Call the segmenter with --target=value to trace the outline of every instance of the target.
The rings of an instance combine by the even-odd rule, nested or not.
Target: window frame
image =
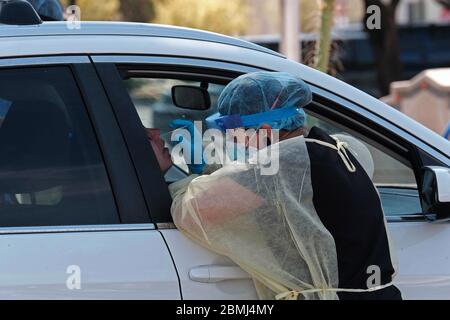
[[[47,226],[15,227],[0,227],[1,233],[36,233],[76,231],[124,230],[126,223],[136,230],[135,222],[147,223],[146,229],[153,228],[148,217],[148,213],[145,207],[142,194],[136,183],[137,177],[126,150],[120,142],[121,134],[102,86],[96,74],[92,64],[88,56],[79,56],[54,56],[0,59],[0,72],[4,70],[19,69],[26,70],[42,67],[67,67],[78,90],[78,94],[83,103],[88,118],[105,168],[116,209],[114,213],[119,222],[114,224],[76,225],[59,226],[51,225]],[[135,218],[140,215],[148,218],[144,221]]]
[[[344,119],[348,128],[356,131],[397,154],[398,152],[411,163],[416,179],[420,198],[421,194],[422,167],[429,164],[444,166],[450,166],[450,160],[416,137],[410,134],[386,119],[373,113],[365,108],[335,94],[330,90],[308,83],[312,87],[314,103],[319,103],[324,107],[322,111],[326,110],[339,120]],[[233,63],[203,59],[176,57],[152,56],[108,55],[93,55],[92,59],[96,65],[113,65],[118,73],[124,71],[120,69],[133,67],[155,73],[159,71],[170,72],[174,75],[180,73],[184,76],[203,75],[206,79],[223,74],[231,74],[240,75],[248,72],[265,70],[270,71],[278,71]],[[386,217],[389,222],[400,221],[427,221],[426,214],[421,213],[417,215],[410,214],[408,219],[398,219],[398,215],[392,221],[389,216]],[[170,214],[166,215],[167,221],[160,220],[156,222],[172,222]],[[147,203],[151,205],[160,200],[156,199],[148,199]],[[152,167],[148,166],[146,170],[156,170],[154,164]],[[167,211],[171,208],[166,205]]]
[[[170,210],[171,200],[169,192],[155,156],[147,139],[137,112],[127,90],[123,84],[122,79],[115,64],[111,63],[96,63],[95,68],[101,82],[105,90],[124,140],[124,144],[126,147],[136,172],[139,186],[144,197],[145,205],[151,221],[156,224],[171,222]]]
[[[396,154],[410,162],[413,171],[416,179],[419,198],[421,204],[422,212],[401,215],[389,216],[385,216],[388,222],[427,222],[429,220],[423,209],[422,198],[422,167],[426,165],[446,166],[443,157],[434,150],[416,138],[385,120],[359,106],[344,99],[323,88],[312,86],[313,89],[314,101],[320,103],[332,116],[323,115],[339,123],[335,118],[345,119],[343,125],[367,137],[383,147],[383,149],[388,149],[393,153],[388,153],[389,155]]]

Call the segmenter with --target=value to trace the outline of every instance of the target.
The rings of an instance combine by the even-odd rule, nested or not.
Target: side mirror
[[[172,86],[172,98],[174,105],[180,108],[186,109],[197,110],[205,110],[209,109],[211,105],[211,101],[210,96],[206,88],[192,86],[182,85]]]
[[[421,192],[422,194],[422,203],[426,213],[435,215],[434,221],[445,221],[450,220],[450,168],[434,166],[428,166],[423,168],[423,180]]]

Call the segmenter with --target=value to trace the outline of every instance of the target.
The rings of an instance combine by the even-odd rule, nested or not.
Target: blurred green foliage
[[[155,4],[155,22],[159,23],[175,25],[201,29],[227,34],[243,34],[246,28],[246,20],[247,10],[246,1],[238,0],[227,1],[219,0],[203,0],[199,1],[193,0],[158,0],[154,2]]]
[[[321,11],[320,12],[321,4],[321,0],[299,0],[300,4],[300,13],[301,17],[300,22],[300,28],[302,32],[316,32],[320,29],[320,25]]]
[[[124,21],[145,22],[149,22],[153,20],[155,15],[154,8],[154,1],[144,0],[120,0],[120,7],[121,19]]]
[[[246,26],[247,5],[245,0],[231,0],[227,1],[221,0],[105,0],[101,1],[83,0],[60,0],[64,7],[74,3],[81,8],[81,17],[82,21],[100,20],[115,20],[139,22],[150,22],[175,25],[196,28],[227,34],[241,34],[245,32]]]
[[[321,12],[321,19],[319,37],[319,41],[316,42],[316,60],[314,64],[315,68],[323,72],[328,72],[331,43],[331,32],[333,24],[334,0],[323,0],[320,8]]]
[[[79,6],[81,10],[81,20],[84,21],[120,20],[120,0],[105,0],[101,1],[85,0],[78,0],[74,1],[66,0],[60,0],[63,5],[67,6],[75,2],[75,4]]]

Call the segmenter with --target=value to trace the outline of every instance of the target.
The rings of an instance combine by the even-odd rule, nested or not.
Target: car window
[[[361,134],[357,134],[343,126],[322,116],[320,116],[310,111],[306,110],[308,114],[306,128],[310,129],[314,126],[321,128],[329,134],[345,134],[353,136],[362,142],[368,149],[372,157],[374,167],[374,171],[372,179],[379,192],[383,207],[386,216],[400,216],[411,214],[418,214],[422,212],[416,179],[411,162],[406,159],[398,157],[389,150],[377,145],[369,138]]]
[[[195,120],[204,119],[209,115],[216,112],[217,108],[217,101],[220,94],[224,87],[224,85],[209,83],[207,88],[211,98],[211,108],[205,111],[191,110],[180,108],[173,104],[171,92],[173,86],[180,85],[187,85],[200,87],[200,82],[195,81],[159,78],[131,78],[124,81],[142,122],[145,127],[152,128],[159,128],[163,134],[173,130],[168,125],[173,119],[180,118]]]
[[[144,127],[161,128],[162,136],[169,144],[171,130],[169,126],[170,121],[176,118],[183,118],[193,120],[205,119],[209,115],[217,111],[217,99],[225,85],[209,84],[208,90],[211,96],[212,106],[208,111],[197,111],[178,108],[172,103],[171,88],[175,85],[189,85],[200,86],[200,82],[183,80],[156,78],[135,78],[125,79],[124,81]],[[377,188],[381,198],[384,211],[386,216],[395,216],[420,213],[422,211],[414,173],[412,166],[408,161],[396,159],[392,154],[371,143],[371,140],[363,136],[356,136],[364,143],[371,153],[374,164],[374,170],[373,181]],[[306,110],[308,114],[306,127],[318,126],[330,134],[344,133],[354,136],[354,132],[348,132],[345,127],[318,115]],[[175,170],[170,170],[166,176],[166,181],[177,181]],[[180,166],[187,173],[187,167]]]
[[[211,100],[211,107],[207,110],[202,111],[179,108],[173,104],[171,92],[174,85],[186,85],[200,87],[201,83],[197,81],[184,80],[165,78],[140,78],[136,77],[124,80],[125,85],[135,106],[143,125],[147,128],[157,128],[161,130],[161,136],[169,146],[170,142],[171,133],[174,129],[169,126],[171,121],[178,118],[192,120],[203,120],[210,115],[217,112],[217,101],[220,94],[225,86],[220,84],[212,83],[208,83],[208,90]],[[166,181],[172,181],[178,180],[177,175],[177,168],[172,168],[166,175]],[[187,166],[179,165],[184,172],[188,172]]]
[[[0,227],[105,224],[120,223],[109,181],[99,148],[81,96],[69,67],[49,67],[47,68],[0,69]]]

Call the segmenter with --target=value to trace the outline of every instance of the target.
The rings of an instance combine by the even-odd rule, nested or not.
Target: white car
[[[379,190],[398,258],[398,274],[394,280],[406,299],[450,299],[450,226],[446,221],[449,217],[450,143],[413,120],[376,99],[334,78],[288,59],[277,53],[251,43],[222,35],[190,29],[148,24],[82,22],[79,28],[70,28],[62,22],[25,25],[0,25],[0,299],[257,299],[251,278],[230,260],[207,250],[186,238],[172,223],[167,184],[186,174],[179,168],[174,168],[164,178],[141,126],[158,127],[168,133],[167,122],[178,117],[203,118],[215,111],[217,95],[230,80],[244,73],[261,70],[286,71],[301,77],[310,85],[314,95],[314,102],[306,108],[309,126],[316,125],[331,133],[346,132],[364,141],[371,150],[375,166],[374,182]],[[199,111],[177,108],[168,98],[172,86],[181,85],[208,86],[212,102],[210,110]]]

